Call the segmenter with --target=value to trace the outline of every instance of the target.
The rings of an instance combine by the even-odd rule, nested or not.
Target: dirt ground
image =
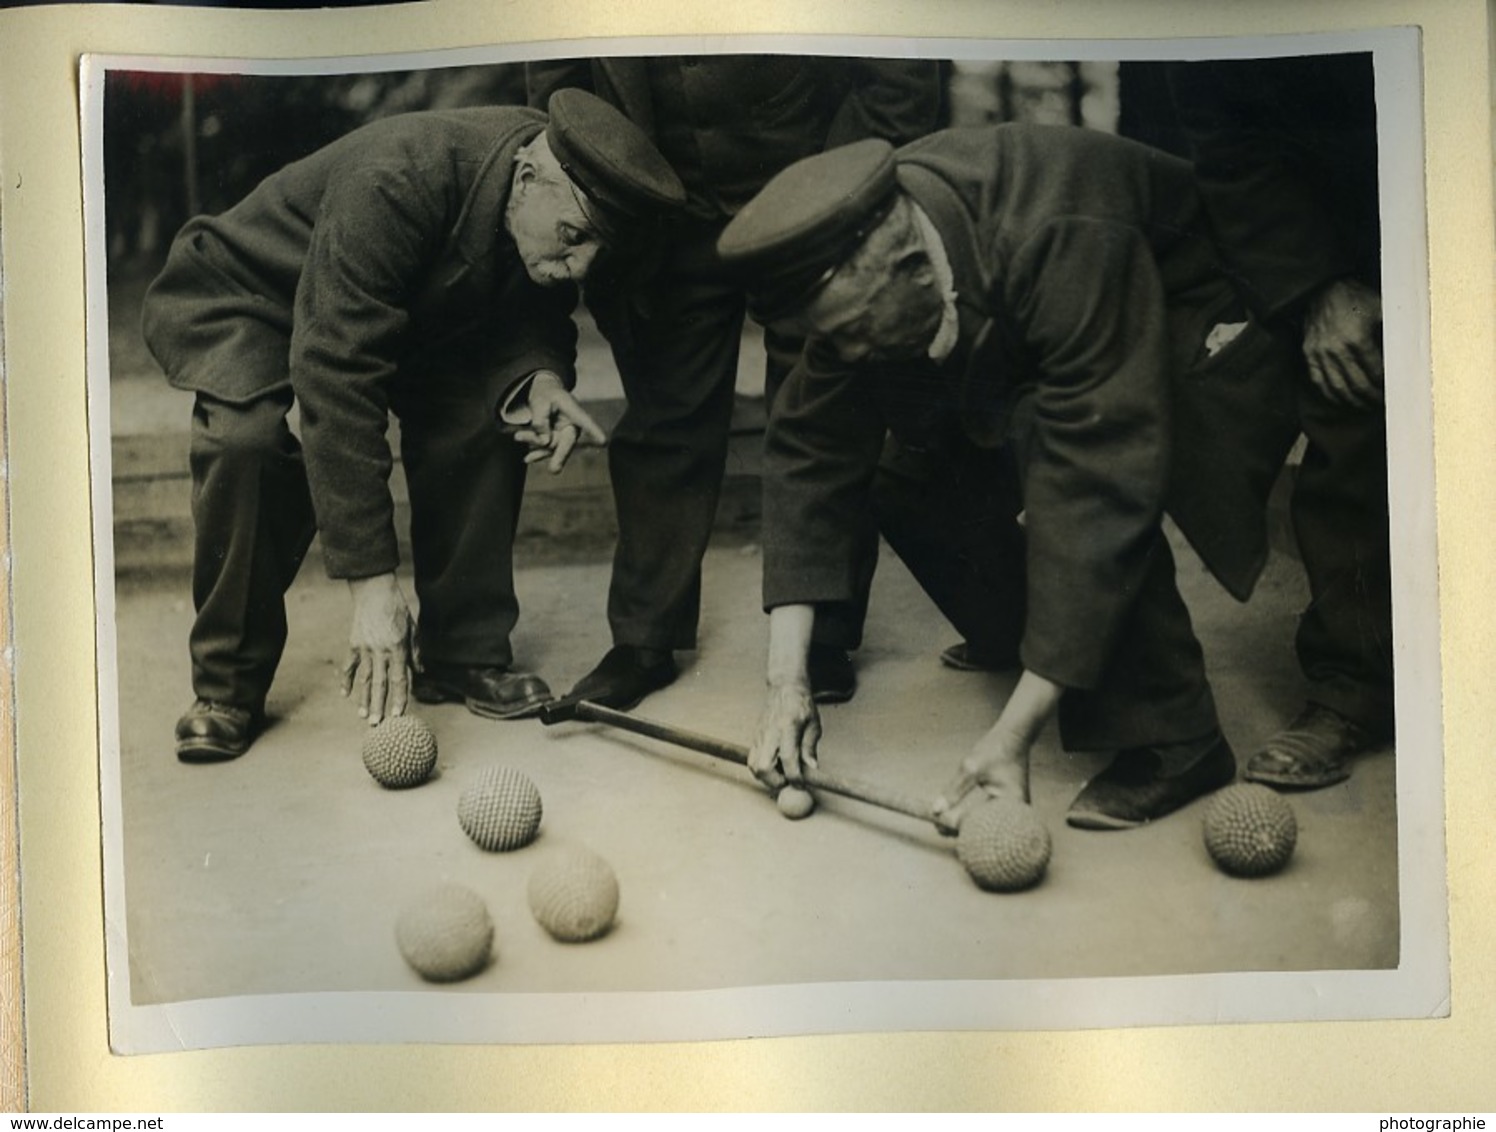
[[[185,645],[191,614],[186,581],[128,585],[119,595],[120,792],[131,999],[138,1004],[300,991],[410,991],[424,988],[396,950],[392,926],[403,904],[439,882],[460,882],[485,897],[497,926],[494,963],[456,992],[655,991],[861,980],[985,979],[1394,968],[1400,958],[1393,752],[1365,756],[1347,784],[1292,798],[1300,828],[1298,851],[1284,873],[1258,881],[1232,880],[1213,868],[1202,846],[1199,804],[1136,832],[1072,831],[1062,818],[1073,795],[1105,759],[1063,753],[1051,731],[1034,756],[1034,804],[1054,837],[1054,856],[1045,883],[1026,893],[996,896],[977,889],[933,827],[832,796],[805,822],[787,822],[744,770],[598,726],[483,721],[457,705],[417,708],[440,739],[439,777],[409,792],[380,789],[360,763],[361,723],[336,688],[349,604],[343,585],[322,579],[315,552],[289,598],[293,635],[268,706],[274,723],[244,759],[218,766],[181,766],[172,755],[171,727],[191,699]],[[886,548],[877,578],[856,700],[824,711],[823,767],[917,796],[933,798],[1002,704],[1009,678],[944,670],[936,656],[955,636]],[[1240,607],[1213,585],[1193,557],[1180,555],[1182,584],[1205,643],[1225,727],[1242,760],[1299,706],[1291,628],[1304,595],[1298,563],[1276,555],[1252,604]],[[752,547],[713,549],[707,561],[701,645],[676,685],[647,699],[636,713],[747,743],[760,707],[765,622],[758,608],[759,556]],[[542,564],[520,562],[517,658],[563,692],[606,649],[606,563]],[[580,946],[553,943],[527,912],[527,877],[547,852],[586,844],[612,862],[623,892],[618,923],[604,939]],[[486,854],[467,839],[455,820],[460,789],[491,762],[507,763],[533,778],[545,799],[541,837],[516,853]]]

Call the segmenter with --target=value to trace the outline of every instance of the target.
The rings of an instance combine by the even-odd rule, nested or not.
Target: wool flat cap
[[[718,252],[725,265],[743,279],[748,290],[750,308],[758,320],[771,322],[790,314],[813,297],[837,269],[890,212],[897,198],[895,150],[886,140],[868,139],[804,159],[779,172],[729,223],[718,240]]]
[[[643,131],[614,106],[581,89],[565,88],[552,95],[548,104],[549,122],[547,136],[552,151],[563,169],[593,205],[601,226],[612,231],[620,224],[654,220],[684,204],[686,192],[678,176]]]

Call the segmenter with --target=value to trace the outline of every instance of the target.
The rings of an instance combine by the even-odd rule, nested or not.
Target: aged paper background
[[[3,151],[8,372],[28,376],[8,393],[18,670],[21,827],[30,1104],[40,1110],[331,1108],[1165,1108],[1492,1109],[1496,1100],[1490,1065],[1496,1061],[1496,869],[1491,865],[1496,713],[1482,679],[1490,667],[1488,566],[1495,548],[1485,500],[1493,498],[1493,266],[1487,8],[1476,0],[1319,6],[1269,2],[1230,12],[1173,2],[1068,4],[1061,13],[1010,3],[863,3],[853,12],[771,2],[725,20],[683,5],[568,4],[566,11],[525,0],[498,5],[452,1],[374,11],[305,13],[288,43],[282,15],[181,9],[45,8],[0,13],[0,141]],[[125,1059],[109,1055],[104,1004],[94,674],[89,519],[77,506],[89,493],[83,418],[83,284],[75,82],[79,53],[329,55],[628,34],[813,33],[1016,37],[1258,34],[1404,24],[1415,19],[1424,27],[1437,473],[1445,502],[1440,514],[1453,1014],[1445,1021],[1170,1028],[1110,1032],[859,1036],[700,1044],[578,1048],[322,1047],[248,1049]]]

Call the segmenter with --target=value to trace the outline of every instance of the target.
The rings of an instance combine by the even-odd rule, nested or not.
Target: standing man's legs
[[[189,640],[196,703],[177,724],[177,757],[188,762],[221,761],[243,755],[262,726],[264,703],[288,635],[283,595],[293,581],[313,537],[315,525],[300,448],[285,422],[293,396],[288,388],[243,404],[230,404],[199,393],[194,407],[189,460],[193,477],[192,508],[195,529],[193,593],[196,616]]]
[[[1306,379],[1300,387],[1300,418],[1308,443],[1291,499],[1292,519],[1310,588],[1310,605],[1302,615],[1295,645],[1308,685],[1306,708],[1289,728],[1275,736],[1249,763],[1244,777],[1276,786],[1306,788],[1329,786],[1350,776],[1349,758],[1390,739],[1393,729],[1392,628],[1385,416],[1380,408],[1370,411],[1333,405],[1318,394]]]
[[[676,678],[672,650],[695,647],[703,558],[714,522],[725,468],[745,302],[741,290],[722,279],[715,251],[716,225],[690,225],[675,232],[666,263],[638,297],[618,295],[596,315],[612,346],[629,403],[609,442],[609,459],[619,530],[607,610],[615,648],[574,688],[574,693],[614,707],[627,707]]]

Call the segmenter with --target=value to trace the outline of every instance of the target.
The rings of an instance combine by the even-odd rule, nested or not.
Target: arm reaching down
[[[804,765],[814,766],[821,729],[818,712],[812,699],[806,665],[814,619],[814,606],[800,604],[777,606],[770,611],[770,620],[766,700],[749,758],[749,768],[768,788],[777,790],[788,781],[801,781]]]

